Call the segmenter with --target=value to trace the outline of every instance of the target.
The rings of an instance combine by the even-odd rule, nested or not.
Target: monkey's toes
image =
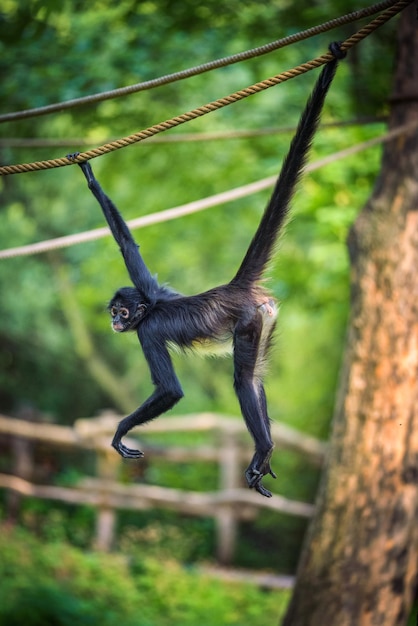
[[[261,481],[263,477],[263,473],[254,468],[255,467],[251,468],[251,467],[246,470],[245,475],[249,488],[254,489],[263,496],[268,497],[272,497],[272,493],[264,487]],[[273,477],[276,477],[275,474],[270,471],[269,473],[272,473]]]
[[[115,449],[123,458],[132,459],[138,459],[143,457],[144,453],[138,450],[133,449],[129,448],[123,444],[119,441],[120,442],[112,442],[112,445]]]
[[[272,497],[272,493],[264,487],[260,481],[255,487],[256,491],[262,495],[266,497],[271,498]]]

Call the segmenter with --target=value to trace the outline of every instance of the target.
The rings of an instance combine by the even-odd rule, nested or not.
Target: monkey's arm
[[[125,458],[139,458],[143,456],[142,452],[128,448],[120,441],[133,427],[146,423],[172,408],[183,396],[183,392],[174,370],[167,348],[152,332],[146,330],[145,323],[138,331],[138,337],[149,366],[152,380],[155,387],[154,393],[135,411],[120,422],[111,445]]]
[[[145,299],[151,302],[155,299],[155,294],[159,286],[156,280],[150,273],[139,252],[138,246],[134,240],[130,231],[121,215],[116,207],[110,199],[104,192],[94,175],[89,162],[84,162],[79,164],[87,180],[88,186],[99,203],[116,242],[119,246],[123,256],[129,274],[133,283],[140,291],[144,295]]]

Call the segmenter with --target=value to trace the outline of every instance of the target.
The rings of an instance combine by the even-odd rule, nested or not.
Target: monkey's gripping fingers
[[[259,459],[259,455],[256,453],[251,463],[247,469],[245,475],[249,488],[253,488],[262,495],[266,497],[272,497],[271,492],[264,487],[261,481],[264,476],[270,474],[273,478],[277,478],[270,466],[271,451],[267,455],[260,463]]]
[[[82,161],[84,162],[76,163],[79,165],[83,172],[86,178],[89,185],[95,181],[95,179],[90,163],[87,161]],[[77,152],[66,155],[66,158],[71,161],[75,161],[75,159],[79,156],[80,152]]]
[[[272,497],[272,493],[267,489],[266,489],[262,483],[263,474],[257,470],[248,468],[245,474],[248,486],[256,490],[257,492],[266,497]]]
[[[144,453],[138,450],[133,449],[129,448],[123,444],[119,438],[115,436],[112,442],[112,445],[117,452],[124,458],[133,459],[138,459],[143,457]]]

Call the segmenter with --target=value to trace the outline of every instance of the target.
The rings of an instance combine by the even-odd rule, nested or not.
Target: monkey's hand
[[[133,449],[129,448],[123,444],[122,445],[121,439],[117,436],[115,436],[112,442],[112,445],[115,449],[123,458],[136,459],[142,458],[144,455],[144,453],[138,450]]]
[[[87,161],[82,161],[84,162],[77,163],[82,170],[90,187],[95,181],[95,179],[90,163]],[[67,154],[66,158],[70,161],[76,162],[77,157],[81,154],[78,152],[73,153]]]
[[[271,469],[270,465],[271,451],[264,459],[260,459],[260,455],[256,452],[250,464],[245,473],[245,475],[249,488],[253,488],[262,495],[266,497],[272,497],[272,493],[264,487],[261,481],[263,477],[269,474],[274,478],[276,478],[276,474]]]

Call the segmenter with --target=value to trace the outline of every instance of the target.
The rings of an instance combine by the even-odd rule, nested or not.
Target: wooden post
[[[116,481],[120,464],[120,460],[117,454],[111,449],[107,450],[102,447],[97,453],[97,474],[99,478],[104,486],[101,490],[101,501],[97,511],[96,526],[95,549],[106,552],[110,551],[113,545],[115,532],[116,520],[116,512],[114,508],[108,504],[109,500],[106,484],[107,481]]]
[[[11,440],[12,468],[11,474],[23,479],[31,481],[33,476],[34,463],[33,462],[33,442],[23,437],[13,436]],[[7,497],[7,512],[9,521],[16,522],[19,513],[22,496],[18,492],[10,491]],[[37,414],[32,408],[28,407],[23,409],[19,413],[18,418],[31,422],[37,421]]]
[[[236,433],[226,429],[220,432],[222,437],[221,443],[220,456],[220,490],[222,491],[234,489],[238,487],[240,482],[239,475],[240,468],[239,457],[239,447]],[[217,557],[219,562],[223,564],[230,564],[234,555],[237,535],[237,520],[233,505],[223,504],[218,510],[216,514],[217,540]]]

